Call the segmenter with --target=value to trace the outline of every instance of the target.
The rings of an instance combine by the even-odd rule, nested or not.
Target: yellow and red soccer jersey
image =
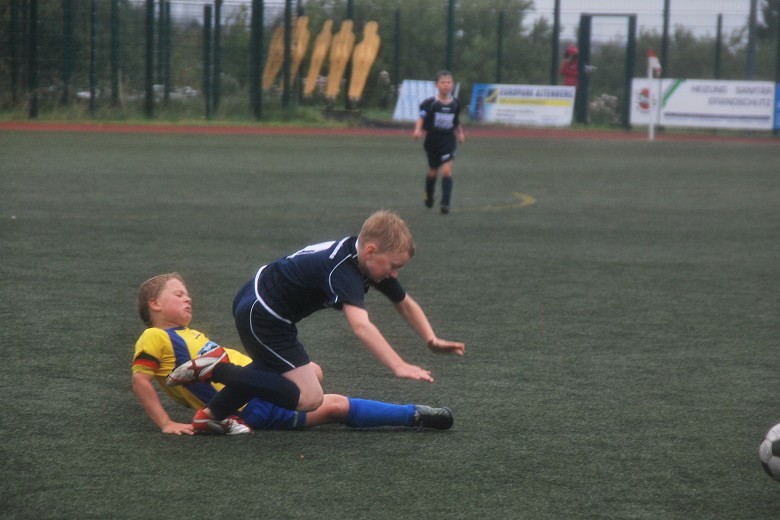
[[[196,357],[199,351],[211,342],[206,335],[196,330],[185,327],[165,329],[152,327],[145,330],[136,342],[132,368],[132,372],[151,375],[162,389],[177,403],[194,408],[201,408],[224,386],[219,383],[198,383],[186,386],[169,387],[165,383],[167,376],[179,365]],[[250,358],[237,350],[226,348],[231,363],[238,365],[245,366],[252,362]]]

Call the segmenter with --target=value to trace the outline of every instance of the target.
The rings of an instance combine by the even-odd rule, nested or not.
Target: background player
[[[441,213],[445,214],[449,213],[453,185],[452,172],[452,165],[455,155],[457,144],[465,142],[465,133],[459,118],[460,106],[456,98],[451,95],[454,85],[452,74],[448,71],[439,71],[436,76],[437,95],[425,99],[420,106],[420,114],[414,130],[414,138],[419,139],[425,130],[424,148],[426,152],[429,168],[426,176],[424,201],[426,206],[430,208],[434,205],[434,193],[439,171],[441,172],[442,182]]]

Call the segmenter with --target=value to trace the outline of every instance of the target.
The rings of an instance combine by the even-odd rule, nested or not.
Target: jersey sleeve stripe
[[[134,359],[133,365],[145,367],[154,371],[158,370],[159,365],[159,361],[151,356],[142,352]]]

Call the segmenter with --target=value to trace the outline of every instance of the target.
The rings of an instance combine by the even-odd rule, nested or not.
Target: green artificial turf
[[[3,132],[0,136],[0,389],[4,401],[0,418],[0,517],[9,519],[256,518],[293,519],[775,519],[780,508],[780,485],[763,473],[756,451],[764,433],[780,419],[777,397],[780,301],[780,149],[775,143],[663,142],[474,138],[458,149],[452,214],[444,216],[422,205],[424,158],[420,143],[407,136],[228,136]],[[417,254],[399,278],[422,305],[440,336],[467,342],[465,358],[432,355],[378,294],[368,295],[369,313],[404,358],[434,371],[434,385],[395,379],[359,345],[339,313],[324,310],[299,326],[311,357],[324,367],[327,391],[380,400],[450,406],[456,426],[449,432],[416,432],[402,429],[352,430],[337,424],[301,432],[260,432],[248,438],[171,437],[160,434],[137,403],[129,385],[133,344],[143,328],[134,310],[135,290],[150,275],[176,270],[184,274],[196,304],[193,327],[228,345],[239,345],[229,310],[236,290],[262,264],[311,243],[357,233],[364,218],[378,208],[395,209],[408,221],[418,245]],[[193,413],[165,402],[183,422]]]

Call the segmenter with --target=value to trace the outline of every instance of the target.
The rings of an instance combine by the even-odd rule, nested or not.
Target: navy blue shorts
[[[283,373],[298,367],[307,365],[310,361],[303,345],[298,339],[297,327],[293,324],[284,322],[269,314],[257,299],[254,286],[254,280],[250,280],[245,286],[240,289],[234,301],[233,312],[236,328],[243,346],[258,367],[279,373]]]
[[[438,168],[443,164],[454,159],[457,143],[456,138],[453,132],[428,132],[425,137],[424,146],[430,168]]]

